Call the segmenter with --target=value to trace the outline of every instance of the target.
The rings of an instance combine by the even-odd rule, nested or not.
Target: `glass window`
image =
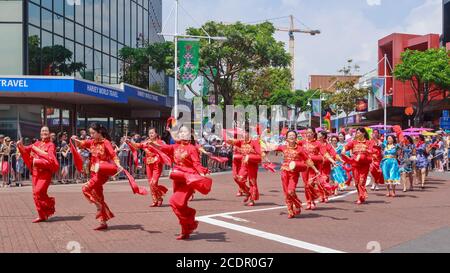
[[[94,16],[93,15],[93,6],[94,8],[93,0],[85,0],[85,27],[93,29]]]
[[[52,34],[49,32],[43,30],[42,33],[41,42],[41,46],[44,47],[48,46],[52,46],[53,42],[52,38]]]
[[[131,37],[130,32],[131,34],[131,29],[130,25],[131,19],[131,10],[130,8],[131,2],[127,1],[125,1],[125,17],[124,15],[125,25],[124,29],[125,33],[125,44],[129,46],[131,45],[130,41]]]
[[[149,15],[145,10],[144,12],[144,38],[147,40],[149,40]],[[148,1],[143,1],[146,2]]]
[[[64,0],[66,1],[61,1],[65,3],[65,14],[66,18],[68,18],[72,20],[74,20],[75,8],[76,5],[72,4],[72,2],[70,1]]]
[[[102,68],[101,52],[95,50],[94,53],[94,69],[93,67],[94,73],[94,80],[97,82],[101,82]]]
[[[112,40],[110,41],[111,45],[111,49],[110,53],[113,57],[117,57],[117,42],[116,42]]]
[[[32,26],[29,26],[28,52],[29,56],[28,55],[28,60],[29,74],[32,75],[40,75],[40,65],[41,67],[40,60],[41,62],[40,53],[40,29],[36,28]]]
[[[50,10],[54,9],[52,7],[52,0],[41,0],[41,6],[46,8]],[[40,1],[36,1],[37,3]]]
[[[53,11],[61,15],[63,15],[64,3],[67,1],[61,1],[55,0],[54,2],[54,6]]]
[[[110,11],[109,4],[109,0],[103,0],[102,11],[103,9],[102,16],[102,33],[107,36],[109,36],[110,26],[110,20],[109,22],[110,14],[109,16]]]
[[[94,81],[94,74],[93,51],[91,48],[85,47],[85,61],[86,67],[85,71],[83,75],[83,78],[89,80]]]
[[[31,3],[29,5],[29,23],[33,24],[36,26],[40,27],[40,7]]]
[[[102,42],[101,35],[95,32],[94,35],[94,48],[100,50],[102,49]]]
[[[105,83],[109,84],[110,82],[110,66],[109,68],[110,63],[109,56],[105,54],[103,54],[103,58],[102,59],[103,63],[102,68],[103,68],[102,75],[102,82]]]
[[[51,32],[53,31],[52,26],[52,13],[44,9],[42,9],[42,28],[43,28]]]
[[[84,46],[82,44],[76,43],[75,50],[75,62],[80,62],[84,64],[85,63],[84,58]]]
[[[64,46],[64,41],[63,37],[57,35],[53,35],[53,44],[55,45],[59,45]]]
[[[54,33],[55,33],[59,35],[64,36],[64,21],[63,17],[57,14],[54,14]]]
[[[119,83],[118,74],[118,66],[117,68],[118,62],[116,58],[111,58],[111,84],[117,84]]]
[[[101,25],[102,21],[101,14],[102,9],[101,8],[101,0],[96,0],[94,3],[94,30],[95,30],[99,32],[103,31],[102,30],[102,26]]]
[[[83,26],[82,26],[78,24],[76,24],[75,29],[75,40],[78,42],[83,44],[84,42],[84,30]]]
[[[85,5],[82,0],[80,5],[75,5],[75,19],[77,23],[84,24],[84,9]]]
[[[110,21],[110,37],[113,39],[117,40],[117,0],[111,0],[111,4],[110,2],[111,7],[110,12],[111,12]]]
[[[124,15],[123,17],[124,11],[124,1],[122,0],[117,0],[118,2],[118,19],[118,38],[117,40],[122,43],[124,42]]]
[[[110,52],[110,47],[109,49],[110,43],[109,45],[110,39],[108,37],[104,36],[103,37],[103,45],[102,43],[103,52],[109,54]]]
[[[131,8],[131,46],[134,47],[135,47],[136,43],[137,39],[136,41],[137,35],[136,36],[137,31],[137,11],[136,9],[137,7],[135,2],[130,2],[132,3]]]
[[[138,17],[138,21],[136,22],[138,22],[137,29],[138,37],[139,37],[144,34],[143,29],[143,11],[140,7],[137,12]]]
[[[66,19],[65,22],[65,37],[69,39],[74,39],[74,22]]]
[[[91,47],[93,47],[93,35],[94,35],[92,30],[86,29],[85,30],[85,45]]]

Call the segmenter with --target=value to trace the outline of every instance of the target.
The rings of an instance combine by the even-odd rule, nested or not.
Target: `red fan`
[[[211,156],[210,158],[215,161],[219,162],[220,163],[224,163],[228,162],[229,159],[225,157]]]
[[[265,163],[262,165],[264,169],[268,170],[270,172],[274,173],[276,172],[275,169],[277,166],[276,164],[272,163]]]

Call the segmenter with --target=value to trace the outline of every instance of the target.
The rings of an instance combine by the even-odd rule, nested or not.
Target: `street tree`
[[[429,105],[432,100],[439,99],[449,99],[450,79],[450,61],[449,52],[443,48],[441,49],[429,49],[425,51],[407,50],[401,54],[401,63],[397,65],[393,73],[396,79],[405,83],[409,82],[414,93],[417,109],[415,117],[415,125],[420,126],[423,124],[425,107]]]

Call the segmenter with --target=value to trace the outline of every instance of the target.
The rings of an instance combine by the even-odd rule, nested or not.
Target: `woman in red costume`
[[[240,186],[239,188],[239,182],[238,175],[240,171],[242,163],[242,155],[240,152],[240,148],[236,146],[233,146],[233,154],[232,169],[232,173],[234,181],[235,181],[238,186],[238,193],[235,195],[239,197],[244,196],[244,192],[242,190]]]
[[[369,140],[369,135],[365,129],[366,128],[358,128],[356,132],[355,139],[347,144],[342,151],[342,155],[343,159],[352,165],[353,175],[355,183],[358,193],[358,199],[355,203],[359,205],[363,204],[367,200],[368,196],[366,188],[366,183],[369,172],[370,166],[372,162],[373,146],[373,142]],[[348,158],[345,154],[346,151],[351,151],[352,155],[352,159]]]
[[[371,189],[376,191],[380,188],[377,186],[384,184],[384,179],[382,171],[380,166],[383,158],[382,149],[381,145],[382,143],[378,129],[374,129],[372,135],[373,149],[372,158],[372,162],[370,166],[370,170],[369,171],[373,179],[373,184]]]
[[[41,140],[29,146],[24,146],[21,140],[17,143],[17,147],[22,155],[24,162],[31,171],[32,169],[32,176],[33,196],[38,216],[32,223],[36,223],[45,221],[55,213],[55,199],[48,196],[47,191],[52,179],[52,175],[60,168],[56,158],[55,147],[54,143],[51,141],[50,136],[49,127],[43,126],[40,133]]]
[[[148,131],[148,140],[142,143],[137,143],[127,140],[127,144],[129,145],[133,152],[133,156],[137,166],[137,154],[136,149],[143,149],[145,152],[145,158],[144,160],[146,168],[146,172],[152,196],[153,202],[151,207],[158,207],[162,206],[163,200],[163,196],[167,193],[168,189],[164,186],[159,184],[159,179],[162,173],[163,168],[164,164],[163,160],[154,150],[153,146],[150,144],[155,143],[158,145],[163,145],[164,143],[158,136],[155,128],[150,128]]]
[[[109,135],[105,127],[94,122],[89,129],[91,139],[82,141],[78,140],[76,136],[72,136],[72,138],[78,148],[89,150],[91,154],[90,161],[90,172],[91,176],[89,181],[82,186],[82,191],[88,201],[96,205],[97,209],[97,213],[96,218],[99,220],[100,224],[95,230],[104,230],[108,228],[107,221],[114,217],[114,215],[109,208],[104,199],[103,190],[103,185],[113,176],[123,171],[127,175],[130,184],[134,192],[143,195],[148,194],[144,189],[140,188],[135,184],[134,180],[129,174],[120,164],[120,161],[115,152],[111,144]],[[71,144],[71,150],[74,156],[75,164],[78,170],[82,170],[82,161],[75,158],[81,158],[75,147]]]
[[[336,165],[335,158],[336,160],[336,154],[335,150],[332,146],[328,141],[328,134],[325,130],[318,133],[318,139],[322,146],[322,152],[324,156],[324,159],[321,172],[321,178],[324,178],[319,185],[319,192],[321,197],[321,201],[328,204],[328,197],[334,195],[337,185],[333,186],[329,185],[332,167]]]
[[[308,168],[308,170],[302,173],[302,177],[305,189],[305,195],[307,202],[307,206],[306,210],[314,210],[316,207],[315,201],[319,196],[320,191],[314,187],[320,184],[319,182],[322,170],[324,158],[324,154],[323,149],[321,143],[317,139],[317,134],[314,128],[308,128],[306,134],[306,139],[298,142],[299,144],[305,151],[314,163],[315,169],[312,168]],[[318,173],[314,170],[318,170]]]
[[[169,202],[175,214],[178,218],[182,229],[181,233],[177,239],[182,240],[189,239],[191,233],[197,229],[199,222],[195,220],[196,210],[188,206],[188,202],[196,190],[205,195],[210,192],[212,184],[212,180],[207,177],[208,169],[202,166],[200,161],[199,150],[196,146],[191,143],[191,134],[189,129],[185,126],[181,126],[178,131],[178,135],[173,137],[176,140],[176,144],[170,145],[159,145],[153,142],[151,145],[170,156],[174,164],[170,177],[173,181],[173,194]]]
[[[319,172],[315,167],[313,162],[309,157],[304,150],[297,142],[298,134],[294,131],[289,131],[287,134],[287,145],[277,147],[276,151],[283,153],[284,159],[281,168],[281,177],[283,189],[285,196],[285,200],[288,210],[288,218],[291,219],[300,214],[301,212],[302,203],[296,194],[296,190],[301,171],[302,172],[306,172],[310,167],[317,175]]]
[[[248,130],[244,132],[244,140],[228,140],[228,143],[234,146],[238,147],[242,156],[242,160],[240,168],[238,173],[236,177],[240,189],[246,197],[243,202],[248,204],[246,206],[255,206],[255,201],[259,201],[259,192],[257,182],[257,177],[259,164],[262,162],[262,153],[260,144],[259,140],[251,140]],[[246,185],[248,180],[249,186]]]

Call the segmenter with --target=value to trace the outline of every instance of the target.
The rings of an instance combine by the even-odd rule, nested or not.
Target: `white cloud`
[[[381,5],[381,0],[366,0],[367,4],[370,6],[377,6]]]

